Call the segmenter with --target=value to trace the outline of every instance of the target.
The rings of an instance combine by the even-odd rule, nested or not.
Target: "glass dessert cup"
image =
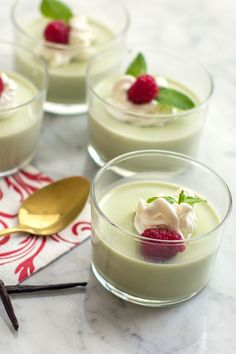
[[[86,80],[85,80],[87,65],[93,55],[113,43],[117,51],[122,50],[129,25],[129,18],[127,12],[117,0],[111,7],[109,0],[82,0],[78,2],[77,0],[61,0],[73,11],[74,15],[80,14],[88,16],[89,23],[95,36],[94,45],[93,49],[94,53],[83,59],[72,59],[69,63],[53,66],[46,60],[48,66],[49,76],[49,84],[45,106],[45,110],[51,113],[68,115],[84,113],[87,109],[86,98]],[[80,49],[78,45],[72,46],[43,41],[43,34],[45,27],[52,19],[47,19],[40,14],[40,6],[41,0],[18,0],[13,7],[12,12],[12,19],[14,27],[15,37],[15,41],[33,50],[43,57],[43,53],[55,52],[60,58],[71,57]],[[18,59],[20,65],[31,70],[34,68],[34,62],[28,62],[22,57]],[[106,71],[106,66],[104,62],[102,70]]]
[[[0,42],[0,48],[1,52],[0,61],[0,78],[7,76],[9,82],[10,78],[12,87],[8,83],[3,91],[0,95],[0,177],[14,173],[25,165],[28,164],[35,154],[39,137],[43,116],[43,105],[45,100],[47,84],[47,70],[45,64],[36,56],[26,48],[7,42]],[[23,66],[18,66],[18,62],[14,59],[19,55],[24,56],[26,60],[34,62],[34,71],[24,70]]]
[[[109,72],[101,72],[102,62],[108,62],[111,55],[108,50],[97,55],[90,63],[87,75],[88,97],[89,143],[88,150],[93,160],[100,166],[115,157],[128,152],[149,149],[156,149],[173,151],[192,156],[196,156],[206,116],[208,106],[213,90],[213,83],[210,76],[203,66],[194,60],[152,49],[148,46],[138,49],[129,49],[126,53],[122,52],[116,54],[114,70]],[[157,80],[158,84],[158,77],[168,79],[171,87],[183,92],[193,99],[196,106],[191,109],[172,112],[165,111],[154,114],[139,113],[139,106],[145,105],[136,105],[135,111],[131,111],[129,106],[121,107],[107,100],[111,94],[114,82],[124,74],[129,65],[139,52],[144,53],[148,67],[148,73],[154,76],[158,75]]]
[[[219,247],[225,225],[230,213],[232,201],[230,192],[226,184],[219,175],[200,162],[184,155],[166,151],[154,150],[147,150],[128,153],[116,158],[108,163],[97,173],[92,186],[92,266],[93,272],[98,281],[108,290],[115,295],[125,300],[142,305],[158,307],[172,305],[189,299],[198,293],[208,284],[213,268],[216,254]],[[198,234],[183,240],[185,250],[171,258],[162,260],[152,260],[144,258],[143,247],[150,247],[150,239],[138,235],[132,225],[136,206],[140,196],[147,198],[153,195],[153,189],[161,188],[169,193],[175,187],[190,189],[207,199],[207,203],[203,203],[197,210],[197,222]],[[121,177],[116,171],[125,168],[128,163],[137,166],[137,171],[127,177]],[[158,241],[159,251],[164,251],[168,246],[168,253],[174,249],[179,241]],[[152,240],[152,246],[156,248],[157,240]],[[172,165],[181,166],[173,172]]]

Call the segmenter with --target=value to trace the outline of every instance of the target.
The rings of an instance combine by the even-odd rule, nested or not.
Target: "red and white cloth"
[[[61,232],[49,237],[39,237],[27,234],[9,235],[0,237],[0,277],[6,284],[15,284],[21,282],[53,261],[77,246],[91,235],[90,212],[90,206],[88,202],[84,209],[74,223]],[[48,177],[29,165],[28,167],[14,175],[0,179],[0,229],[17,225],[18,221],[17,214],[20,206],[24,199],[25,199],[36,190],[52,182],[51,178]]]

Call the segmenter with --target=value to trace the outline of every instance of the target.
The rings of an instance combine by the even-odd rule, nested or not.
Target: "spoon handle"
[[[19,224],[18,226],[10,228],[5,228],[7,229],[0,230],[0,237],[3,236],[10,235],[8,234],[22,232],[26,232],[28,231],[24,228],[22,228]]]

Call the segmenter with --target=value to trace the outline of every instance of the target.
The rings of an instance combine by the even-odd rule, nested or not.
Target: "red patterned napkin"
[[[5,282],[9,284],[13,284],[21,282],[53,261],[81,243],[89,237],[91,233],[90,218],[90,206],[88,202],[83,211],[74,223],[66,229],[59,233],[47,238],[39,237],[26,234],[0,237],[0,278]],[[36,190],[50,183],[52,180],[29,165],[28,167],[14,175],[0,179],[0,229],[17,225],[17,213],[21,203],[26,198]]]

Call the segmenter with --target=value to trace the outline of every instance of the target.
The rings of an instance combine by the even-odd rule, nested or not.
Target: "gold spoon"
[[[90,182],[84,177],[77,176],[79,177],[70,177],[55,182],[43,188],[38,190],[24,201],[21,206],[18,214],[19,224],[18,226],[6,229],[0,231],[0,236],[8,235],[12,233],[25,232],[37,235],[45,236],[49,236],[64,229],[77,217],[84,207],[88,197],[90,189]]]

